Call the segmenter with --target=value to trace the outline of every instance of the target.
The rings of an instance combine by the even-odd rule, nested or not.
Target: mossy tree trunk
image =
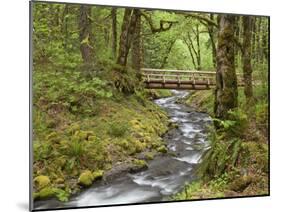
[[[160,66],[160,70],[161,69],[165,68],[165,66],[169,57],[171,51],[174,44],[175,44],[176,40],[175,38],[174,40],[173,40],[169,42],[165,56],[164,55],[163,60]]]
[[[137,75],[140,79],[141,76],[140,74],[141,64],[142,57],[141,56],[141,13],[139,9],[135,9],[136,21],[136,23],[133,37],[132,46],[132,67],[137,71]]]
[[[111,12],[112,26],[112,50],[113,58],[116,58],[117,44],[117,10],[116,8],[112,8]]]
[[[126,66],[128,54],[131,46],[132,40],[134,33],[135,28],[137,19],[137,14],[136,16],[137,11],[136,10],[138,9],[132,9],[126,8],[124,14],[123,21],[122,25],[120,38],[118,55],[117,60],[117,64],[121,65],[122,66]]]
[[[214,26],[212,24],[208,24],[208,31],[210,39],[210,40],[212,47],[212,60],[214,68],[216,67],[216,51],[215,32]],[[214,21],[214,15],[212,14],[210,14],[210,20]]]
[[[79,32],[80,46],[80,50],[82,58],[84,62],[84,63],[88,63],[92,62],[93,56],[92,34],[91,29],[92,31],[92,26],[90,18],[91,16],[91,6],[81,5],[79,9]]]
[[[232,15],[219,15],[218,20],[219,29],[218,36],[217,59],[216,86],[215,93],[215,99],[214,112],[216,117],[222,119],[226,119],[228,116],[228,111],[232,109],[237,107],[238,103],[237,97],[238,97],[237,83],[237,79],[235,71],[235,67],[234,44],[234,31],[235,17]]]
[[[251,55],[251,35],[252,17],[248,16],[243,16],[243,55],[242,53],[243,59],[242,57],[243,63],[243,67],[244,87],[244,91],[246,98],[247,105],[249,106],[253,104],[253,95],[252,78],[252,74]]]

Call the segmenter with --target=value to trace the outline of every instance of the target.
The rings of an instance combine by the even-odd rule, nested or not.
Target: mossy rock
[[[36,192],[33,194],[33,198],[36,199],[47,199],[55,196],[55,190],[51,187],[46,187],[42,189],[38,192]]]
[[[237,192],[242,192],[253,182],[253,178],[250,176],[243,176],[241,177],[240,177],[235,180],[230,184],[229,188],[234,191]]]
[[[153,160],[154,158],[154,154],[152,152],[149,152],[145,153],[145,159],[148,160]]]
[[[163,153],[167,153],[168,151],[168,149],[163,145],[157,148],[157,150],[158,152]]]
[[[148,168],[148,163],[147,165],[146,161],[142,160],[134,159],[133,162],[134,165],[137,170],[140,170]]]
[[[89,187],[91,184],[92,186],[92,184],[94,177],[91,171],[87,170],[83,172],[82,172],[79,177],[78,180],[78,184],[85,187]]]
[[[40,175],[36,177],[35,177],[33,181],[34,181],[35,188],[38,190],[42,190],[41,189],[46,187],[49,185],[50,185],[50,180],[48,176]]]
[[[93,181],[97,180],[102,179],[104,172],[103,170],[96,170],[98,171],[94,171],[92,174],[93,178]]]

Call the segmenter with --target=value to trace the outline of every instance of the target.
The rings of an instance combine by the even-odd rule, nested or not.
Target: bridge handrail
[[[207,74],[214,75],[217,73],[214,71],[206,71],[190,70],[169,70],[159,69],[145,68],[141,68],[141,71],[144,72],[150,72],[171,73],[178,73],[185,74],[183,73],[190,74]]]
[[[214,76],[197,76],[193,74],[191,75],[180,75],[164,74],[141,74],[145,77],[149,77],[151,79],[157,79],[165,77],[170,78],[182,79],[189,78],[197,78],[210,79],[214,79]]]

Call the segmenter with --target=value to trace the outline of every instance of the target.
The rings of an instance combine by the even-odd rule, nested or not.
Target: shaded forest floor
[[[201,179],[186,186],[184,190],[173,197],[176,200],[226,197],[232,197],[258,195],[265,195],[269,194],[268,182],[269,178],[268,155],[268,110],[266,91],[260,86],[255,88],[255,95],[257,100],[255,105],[250,112],[246,113],[245,99],[243,89],[239,89],[239,100],[240,104],[238,110],[233,112],[233,116],[232,120],[227,120],[221,123],[222,127],[218,130],[214,131],[211,130],[210,137],[212,144],[212,149],[206,154],[198,171],[200,178]],[[206,112],[213,116],[213,90],[201,91],[193,92],[187,99],[181,102],[191,105],[199,111]]]

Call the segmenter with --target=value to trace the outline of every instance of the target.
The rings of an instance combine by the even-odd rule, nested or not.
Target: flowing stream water
[[[169,150],[173,154],[165,154],[155,157],[152,161],[148,162],[148,169],[144,171],[133,174],[128,174],[118,177],[107,184],[101,183],[96,183],[90,188],[71,198],[69,202],[64,203],[54,200],[36,201],[34,205],[35,209],[74,207],[110,205],[146,202],[157,202],[169,200],[170,196],[180,191],[186,183],[193,181],[196,177],[194,172],[196,167],[200,164],[202,156],[206,150],[210,148],[207,138],[207,129],[212,123],[210,117],[204,113],[196,112],[192,107],[177,103],[177,99],[186,97],[189,93],[185,91],[173,91],[173,97],[161,98],[154,102],[167,111],[171,121],[177,124],[178,128],[171,129],[164,137],[165,141]]]

